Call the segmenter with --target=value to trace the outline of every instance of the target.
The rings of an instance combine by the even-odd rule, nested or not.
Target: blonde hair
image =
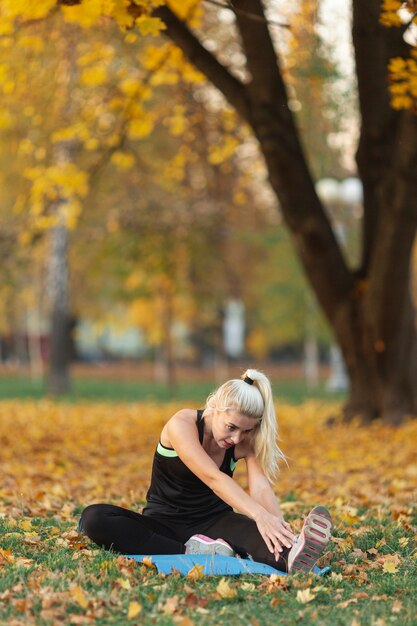
[[[270,381],[264,373],[254,369],[247,369],[240,379],[232,379],[223,384],[207,398],[206,409],[215,410],[220,412],[233,411],[257,420],[258,424],[254,434],[254,443],[255,453],[268,480],[272,482],[279,469],[279,460],[286,461],[284,453],[280,449],[277,443],[278,435],[278,429]],[[249,379],[247,383],[244,378]]]

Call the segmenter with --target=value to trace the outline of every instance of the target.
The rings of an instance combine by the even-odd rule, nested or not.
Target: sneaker
[[[234,550],[227,542],[220,538],[215,540],[200,534],[196,534],[191,537],[185,542],[186,550],[185,554],[218,554],[228,556],[234,556]]]
[[[332,521],[329,511],[324,506],[317,506],[310,511],[305,521],[300,534],[297,538],[288,555],[288,573],[293,573],[299,571],[310,571],[325,549],[329,544],[331,539]]]

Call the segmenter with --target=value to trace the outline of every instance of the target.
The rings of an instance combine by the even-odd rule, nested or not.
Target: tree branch
[[[229,0],[224,1],[226,2],[221,2],[217,0],[203,0],[207,3],[228,10],[230,10],[236,14],[240,13],[240,14],[245,15],[250,19],[254,20],[252,21],[262,22],[272,26],[277,26],[283,28],[289,29],[290,28],[289,24],[268,19],[264,16],[256,15],[258,14],[251,13],[235,8]]]
[[[166,25],[165,34],[181,49],[192,64],[207,77],[210,82],[219,90],[244,119],[248,119],[250,115],[247,99],[246,88],[240,81],[229,72],[227,68],[218,61],[201,43],[197,38],[189,29],[184,22],[177,17],[167,6],[162,6],[154,11],[153,15],[160,18]]]

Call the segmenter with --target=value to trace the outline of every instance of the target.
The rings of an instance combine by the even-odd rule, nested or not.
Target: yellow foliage
[[[413,103],[413,99],[409,96],[393,96],[391,99],[391,105],[394,109],[398,110],[403,109],[409,109],[412,107]]]
[[[136,96],[141,87],[141,83],[137,79],[133,78],[126,78],[120,82],[119,87],[122,92],[126,95],[130,97]]]
[[[36,2],[28,2],[25,0],[2,0],[0,14],[3,22],[3,19],[12,21],[17,18],[22,17],[28,21],[41,19],[47,16],[50,12],[50,11],[56,7],[56,0],[36,0]]]
[[[0,109],[0,129],[5,129],[10,128],[13,122],[13,119],[10,113],[7,109]]]
[[[89,45],[85,52],[78,57],[76,62],[78,66],[83,67],[96,63],[108,62],[112,60],[115,54],[114,48],[110,45],[101,45],[98,44],[94,45]],[[80,46],[80,50],[87,48],[84,44]]]
[[[135,163],[135,159],[132,153],[125,152],[118,150],[112,154],[111,161],[114,164],[119,168],[125,170],[131,169]]]
[[[21,46],[26,47],[37,53],[41,52],[44,48],[45,44],[43,40],[37,36],[24,36],[19,38],[18,43]]]
[[[230,136],[225,138],[222,145],[213,145],[209,147],[208,161],[214,165],[217,165],[225,161],[233,155],[235,151],[239,144],[239,141],[235,138]]]
[[[400,57],[396,57],[391,59],[388,66],[390,83],[389,88],[391,95],[391,104],[394,109],[409,109],[416,104],[417,96],[417,60],[414,58],[404,59]]]
[[[80,80],[81,84],[89,86],[97,86],[101,85],[106,81],[107,77],[107,71],[105,65],[95,65],[95,66],[84,69],[81,75]]]
[[[146,35],[150,34],[156,36],[162,31],[166,29],[165,25],[160,18],[151,17],[149,16],[143,15],[136,19],[136,24],[140,31],[141,35]]]
[[[53,133],[51,138],[53,142],[67,141],[68,140],[75,139],[88,140],[90,135],[87,127],[85,123],[80,122],[76,122],[70,126],[63,127]]]
[[[85,0],[79,4],[75,4],[71,6],[63,5],[61,7],[65,20],[71,23],[75,23],[84,28],[90,28],[96,25],[97,20],[104,14],[106,14],[106,5],[110,5],[110,3],[103,0]]]
[[[139,119],[132,119],[129,123],[127,131],[129,137],[133,139],[139,139],[148,136],[153,130],[156,118],[154,114],[144,112],[144,116]]]

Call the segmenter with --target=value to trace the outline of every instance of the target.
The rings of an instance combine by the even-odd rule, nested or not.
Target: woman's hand
[[[263,509],[263,511],[259,514],[255,520],[259,531],[265,542],[270,552],[274,554],[277,562],[283,547],[291,548],[294,542],[295,538],[290,525],[281,517],[274,515]]]

